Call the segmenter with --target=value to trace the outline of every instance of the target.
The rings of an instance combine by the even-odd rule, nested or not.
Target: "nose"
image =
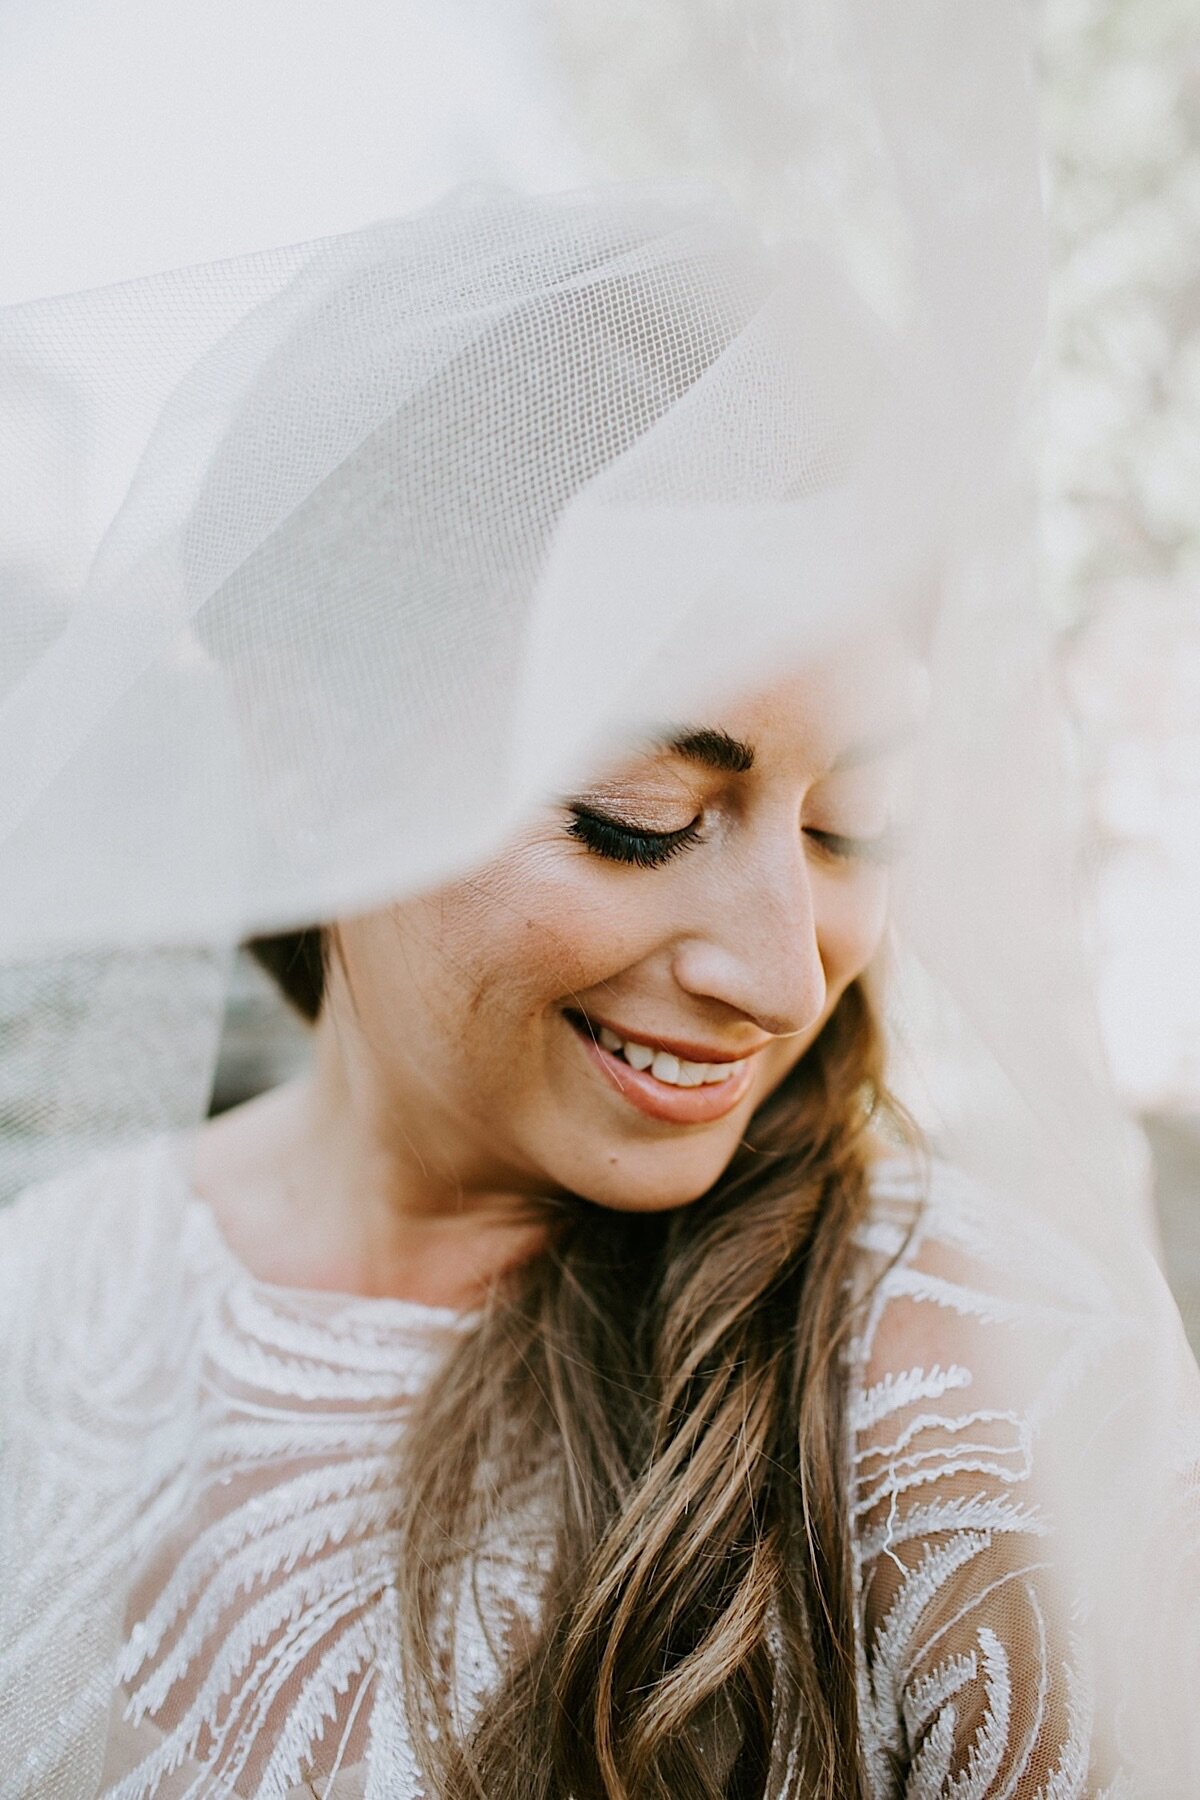
[[[691,921],[675,942],[672,963],[673,977],[684,990],[702,1000],[719,1002],[773,1036],[795,1035],[812,1029],[822,1017],[829,987],[818,935],[811,879],[800,845],[787,855],[770,859],[748,859],[736,875],[726,866],[716,890],[708,896],[703,917]]]

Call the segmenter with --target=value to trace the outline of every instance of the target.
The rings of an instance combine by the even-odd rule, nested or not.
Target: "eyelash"
[[[588,808],[576,805],[571,808],[571,819],[566,830],[591,852],[608,860],[648,868],[661,866],[698,841],[701,836],[698,819],[676,832],[657,833],[638,830]]]
[[[566,830],[589,851],[610,861],[646,868],[660,867],[702,839],[698,818],[677,832],[657,833],[637,829],[581,805],[571,806],[571,818]],[[889,860],[893,847],[888,833],[877,839],[858,839],[810,829],[809,834],[826,854],[841,862],[863,861],[882,862]]]
[[[886,832],[875,838],[868,839],[847,837],[836,834],[809,829],[809,834],[826,852],[841,861],[859,861],[877,864],[884,864],[892,860],[896,851],[896,842],[891,832]]]

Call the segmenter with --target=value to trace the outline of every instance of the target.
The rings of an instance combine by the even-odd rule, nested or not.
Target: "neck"
[[[212,1207],[231,1246],[256,1275],[283,1285],[398,1298],[463,1309],[477,1305],[497,1276],[544,1244],[546,1229],[525,1196],[505,1189],[465,1152],[454,1158],[427,1107],[408,1106],[382,1080],[364,1047],[329,1015],[315,1030],[312,1068],[304,1076],[214,1121],[202,1135],[192,1169],[195,1185]]]

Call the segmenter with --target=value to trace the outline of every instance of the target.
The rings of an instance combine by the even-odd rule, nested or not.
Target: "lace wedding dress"
[[[173,1140],[160,1137],[31,1192],[0,1218],[0,1337],[5,1372],[0,1417],[0,1794],[7,1800],[200,1800],[200,1796],[414,1800],[422,1793],[398,1697],[394,1572],[398,1450],[409,1406],[464,1318],[418,1304],[279,1288],[252,1277],[226,1245],[206,1204],[190,1191]],[[1034,1469],[1109,1356],[1123,1354],[1117,1306],[1101,1277],[1029,1219],[1019,1234],[999,1228],[985,1194],[941,1162],[921,1207],[913,1169],[895,1159],[877,1165],[872,1214],[862,1235],[863,1277],[883,1269],[850,1360],[849,1486],[861,1597],[860,1708],[872,1793],[920,1800],[1116,1794],[1118,1781],[1055,1569],[1056,1537],[1031,1488]],[[535,1494],[514,1504],[511,1535],[483,1557],[472,1617],[460,1625],[457,1692],[468,1710],[494,1681],[507,1632],[532,1615],[550,1537]],[[1031,1394],[1013,1371],[1032,1335],[1049,1379]],[[778,1793],[790,1793],[785,1745],[779,1758]]]

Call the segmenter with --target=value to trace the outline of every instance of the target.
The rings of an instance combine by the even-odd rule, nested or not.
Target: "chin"
[[[637,1213],[664,1212],[695,1203],[717,1183],[731,1160],[737,1144],[731,1144],[723,1155],[710,1152],[704,1157],[689,1156],[682,1167],[679,1159],[661,1151],[631,1155],[628,1149],[612,1152],[609,1165],[582,1172],[569,1185],[572,1191],[588,1201],[615,1211]]]

